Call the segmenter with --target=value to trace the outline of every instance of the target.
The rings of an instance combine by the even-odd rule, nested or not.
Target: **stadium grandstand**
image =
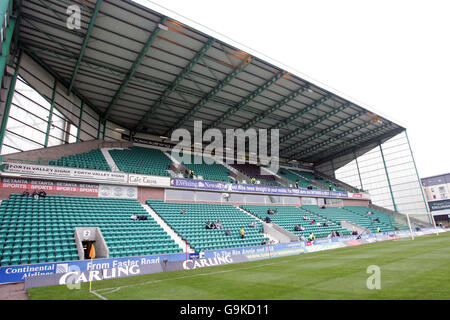
[[[129,0],[66,1],[2,0],[0,7],[1,36],[0,79],[0,161],[0,264],[4,267],[90,260],[93,245],[98,259],[150,256],[172,259],[223,249],[252,247],[270,244],[299,242],[301,238],[314,239],[409,230],[409,226],[420,228],[432,226],[405,127],[310,81],[184,23]],[[213,164],[201,155],[209,143],[192,140],[184,158],[171,154],[177,143],[170,138],[178,128],[195,135],[194,121],[202,121],[203,130],[252,129],[279,130],[279,155],[269,157],[280,164],[276,171],[259,159],[251,164],[251,153],[239,154],[237,144],[230,157],[215,158]],[[216,224],[211,229],[204,226],[208,221]],[[304,226],[300,232],[294,226]]]

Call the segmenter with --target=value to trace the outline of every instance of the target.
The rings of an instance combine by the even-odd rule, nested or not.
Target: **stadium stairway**
[[[263,225],[264,228],[267,223],[266,223],[258,217],[243,209],[235,206],[238,209],[249,216]],[[273,236],[268,233],[265,232],[262,234],[270,240],[276,243],[280,243],[281,241],[282,240],[278,238]]]
[[[166,222],[147,204],[141,204],[142,206],[148,213],[160,226],[172,239],[179,247],[183,249],[183,253],[184,252],[192,253],[196,251],[195,250],[191,248],[189,244],[186,243]]]
[[[261,245],[262,241],[267,239],[260,233],[262,230],[262,225],[258,223],[256,228],[249,227],[250,223],[255,220],[232,205],[226,204],[171,203],[160,200],[147,200],[147,204],[183,239],[197,252],[208,250],[254,246]],[[218,220],[222,221],[223,229],[206,229],[206,221],[215,222]],[[241,226],[245,228],[245,239],[240,238],[239,231]],[[229,229],[232,236],[227,236],[224,231]],[[181,214],[181,209],[185,209],[186,215]]]
[[[295,172],[285,168],[280,168],[277,174],[287,181],[289,185],[291,183],[294,188],[296,186],[296,182],[298,179],[299,183],[299,188],[307,189],[309,187],[307,186],[312,186],[313,189],[318,189],[317,187],[312,185],[304,178],[298,174],[295,173]]]
[[[338,231],[344,234],[350,234],[350,231],[343,228],[330,219],[323,218],[311,212],[304,210],[301,207],[291,206],[261,205],[240,205],[243,209],[264,220],[268,216],[267,212],[269,208],[273,210],[278,209],[278,215],[270,215],[272,223],[276,224],[282,228],[299,237],[303,235],[307,238],[312,231],[316,238],[326,237],[330,234],[332,230]],[[295,231],[294,228],[296,224],[301,225],[306,229],[303,231]],[[311,221],[313,218],[316,222],[320,222],[323,226],[312,225]],[[324,227],[323,223],[328,220],[329,227]],[[308,216],[310,220],[303,220],[303,216]]]
[[[379,223],[370,218],[366,215],[360,215],[354,212],[338,207],[327,207],[324,209],[316,205],[306,205],[301,207],[302,208],[323,218],[325,218],[335,222],[336,223],[341,223],[341,221],[348,221],[364,228],[369,229],[373,233],[377,232],[377,227],[380,227],[381,233],[394,230],[389,226],[381,222]],[[367,207],[364,207],[366,210],[367,212]]]
[[[351,222],[346,220],[341,220],[340,222],[342,227],[350,231],[352,231],[354,230],[358,232],[358,234],[368,234],[372,232],[368,229]]]
[[[250,183],[251,181],[251,179],[247,176],[233,167],[226,163],[226,161],[220,161],[220,159],[215,161],[219,164],[220,164],[229,170],[229,176],[233,178],[238,183],[243,183],[245,180],[245,183]]]
[[[111,150],[125,150],[122,148],[102,148],[101,151],[112,172],[120,172],[120,171],[117,165],[112,157],[109,152]]]
[[[394,217],[390,215],[372,208],[370,208],[363,206],[344,206],[343,209],[363,217],[370,217],[371,220],[378,218],[382,224],[391,228],[391,230],[397,229],[401,230],[405,230],[409,228],[394,221]],[[374,214],[368,216],[366,211],[370,211]]]

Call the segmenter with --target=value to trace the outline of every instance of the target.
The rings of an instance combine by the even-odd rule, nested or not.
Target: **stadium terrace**
[[[369,243],[390,248],[409,238],[423,237],[424,249],[440,243],[436,234],[447,231],[436,224],[426,203],[405,127],[309,80],[178,20],[129,0],[64,1],[2,0],[0,6],[1,45],[0,66],[0,289],[15,285],[27,286],[32,298],[40,285],[61,284],[96,280],[95,299],[117,294],[119,289],[104,290],[110,278],[156,279],[158,273],[177,270],[188,278],[201,268],[208,272],[239,269],[227,265],[246,263],[250,271],[265,259],[300,259],[304,253],[334,257],[333,252]],[[185,314],[197,314],[203,312],[187,305]]]

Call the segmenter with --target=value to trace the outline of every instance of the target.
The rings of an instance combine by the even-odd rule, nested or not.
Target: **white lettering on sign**
[[[59,280],[59,284],[62,285],[92,281],[97,281],[114,278],[140,274],[140,269],[138,265],[133,265],[129,266],[124,266],[116,268],[90,271],[80,272],[69,272],[64,274]]]
[[[223,257],[216,256],[218,257],[204,259],[194,260],[187,260],[183,262],[183,268],[186,270],[207,267],[233,263],[233,259],[229,256]]]

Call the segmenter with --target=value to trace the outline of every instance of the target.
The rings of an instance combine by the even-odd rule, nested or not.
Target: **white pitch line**
[[[97,289],[96,291],[93,291],[101,297],[105,299],[107,299],[96,292],[102,291],[104,296],[105,295],[110,294],[118,291],[123,288],[134,287],[139,286],[156,283],[165,281],[182,279],[187,278],[195,277],[212,275],[216,274],[232,272],[237,271],[257,268],[266,266],[271,265],[289,262],[287,259],[286,261],[274,262],[261,265],[243,268],[234,269],[230,270],[226,270],[214,272],[198,274],[186,276],[157,280],[149,281],[136,284],[116,287],[110,288]],[[108,292],[103,292],[103,291],[107,291]]]
[[[103,300],[109,300],[107,298],[99,294],[95,291],[91,291],[89,292],[95,295]]]

